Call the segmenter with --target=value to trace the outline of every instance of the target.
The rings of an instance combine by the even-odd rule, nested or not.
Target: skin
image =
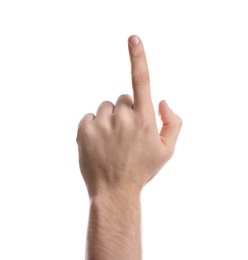
[[[141,213],[140,196],[143,188],[159,171],[163,166],[173,155],[176,143],[182,124],[182,119],[172,111],[163,99],[159,104],[159,113],[162,123],[160,132],[157,127],[151,96],[149,74],[144,48],[140,38],[132,35],[128,40],[129,53],[131,64],[131,72],[133,92],[133,98],[127,95],[121,95],[114,104],[108,101],[101,103],[95,115],[91,113],[85,115],[81,120],[78,127],[77,139],[80,169],[88,191],[90,202],[89,222],[88,226],[86,252],[86,259],[103,260],[122,260],[126,259],[137,260],[142,259],[141,227]]]

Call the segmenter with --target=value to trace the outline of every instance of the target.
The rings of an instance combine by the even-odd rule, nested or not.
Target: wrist
[[[99,207],[105,206],[103,207],[111,207],[123,209],[130,207],[132,207],[138,204],[140,204],[141,191],[134,189],[130,190],[126,190],[121,188],[117,188],[113,189],[106,189],[103,191],[99,192],[94,195],[89,197],[90,199],[90,205],[93,205]]]
[[[90,202],[94,201],[98,202],[99,201],[105,200],[111,202],[109,203],[119,202],[125,200],[129,201],[138,200],[140,199],[142,188],[139,187],[133,183],[126,183],[122,182],[118,183],[113,183],[113,184],[106,182],[98,182],[97,185],[92,185],[90,189],[88,188]]]

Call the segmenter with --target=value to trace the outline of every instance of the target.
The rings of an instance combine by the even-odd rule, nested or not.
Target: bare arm
[[[140,199],[138,194],[133,195],[131,196],[124,191],[124,194],[115,194],[113,193],[103,197],[95,198],[91,201],[87,239],[86,254],[86,259],[100,259],[105,260],[110,259],[141,259],[141,218]]]
[[[90,212],[87,238],[86,259],[103,260],[127,260],[142,260],[141,233],[141,218],[140,195],[143,188],[157,173],[170,158],[173,154],[176,142],[182,123],[181,119],[170,109],[165,101],[161,101],[159,105],[159,112],[163,126],[158,132],[150,91],[149,73],[143,45],[138,37],[132,35],[129,39],[129,50],[132,74],[133,99],[127,95],[121,95],[115,105],[107,101],[103,102],[98,109],[96,115],[88,114],[83,117],[79,124],[77,138],[80,168],[88,190],[90,201]]]

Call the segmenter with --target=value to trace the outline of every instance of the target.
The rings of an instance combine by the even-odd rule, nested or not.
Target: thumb
[[[159,113],[161,120],[163,124],[160,133],[161,140],[165,146],[166,145],[169,148],[173,150],[174,150],[179,133],[182,125],[182,121],[181,118],[176,115],[169,107],[165,100],[162,100],[159,104]]]

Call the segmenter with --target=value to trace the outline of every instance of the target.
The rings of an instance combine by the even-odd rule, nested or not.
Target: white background
[[[174,156],[153,181],[144,189],[142,197],[143,213],[143,243],[144,259],[193,260],[248,259],[248,168],[247,164],[248,144],[247,96],[248,82],[248,12],[247,1],[235,0],[181,1],[109,1],[62,0],[22,1],[1,0],[0,5],[0,259],[6,260],[23,259],[27,260],[84,259],[85,243],[88,214],[88,198],[78,165],[76,138],[77,124],[86,112],[95,112],[101,101],[108,100],[115,102],[120,93],[132,94],[127,39],[132,34],[140,35],[144,43],[150,70],[153,99],[155,108],[161,99],[166,99],[171,108],[183,119],[184,123]]]

